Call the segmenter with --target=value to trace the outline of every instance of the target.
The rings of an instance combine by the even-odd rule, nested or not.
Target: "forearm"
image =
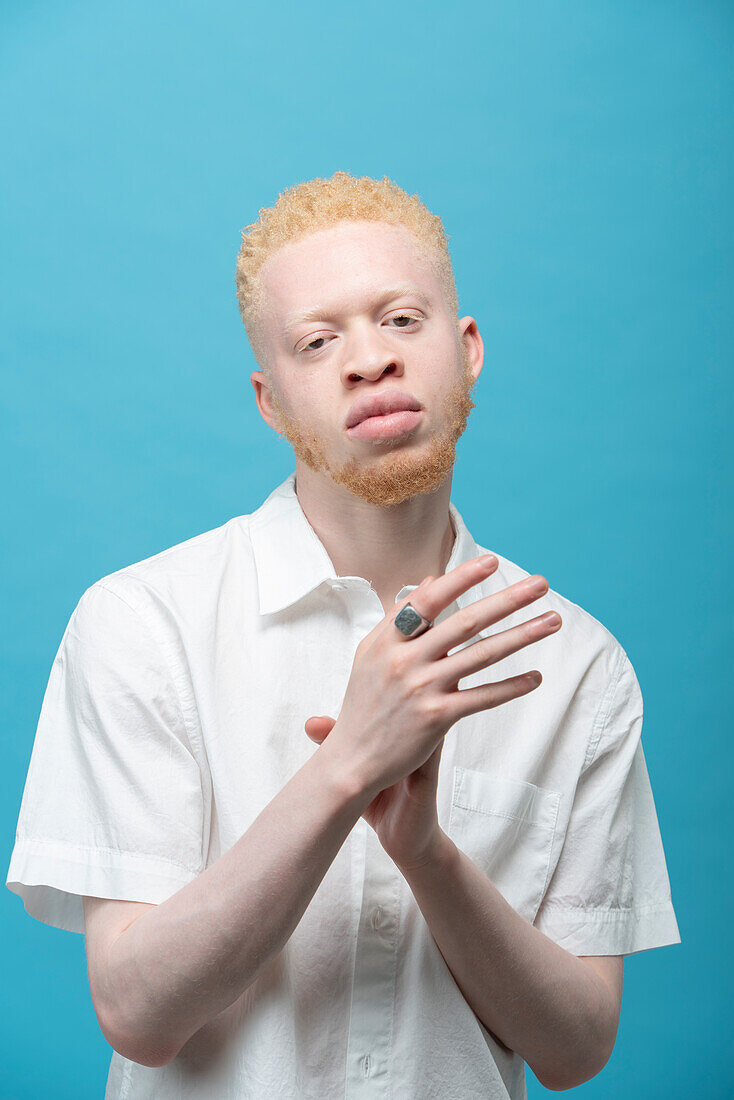
[[[119,936],[110,950],[108,965],[109,1000],[114,1006],[115,1033],[129,1049],[166,1064],[195,1032],[235,1001],[289,939],[341,846],[366,806],[366,799],[324,746],[313,754],[230,849],[191,882],[162,903],[146,911]]]
[[[607,985],[589,966],[544,935],[514,910],[486,875],[443,832],[434,858],[419,869],[402,871],[427,922],[434,939],[460,990],[480,1021],[508,1048],[519,1053],[546,1087],[560,1089],[580,1084],[597,1074],[610,1056],[616,1030],[616,1020]]]

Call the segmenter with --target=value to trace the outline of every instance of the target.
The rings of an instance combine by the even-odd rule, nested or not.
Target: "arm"
[[[613,1051],[620,1011],[621,980],[615,989],[594,966],[560,947],[516,912],[488,878],[442,831],[432,854],[414,868],[401,868],[443,957],[463,995],[481,1022],[507,1047],[521,1055],[545,1087],[558,1091],[580,1085],[600,1072]]]
[[[168,899],[144,912],[116,938],[109,949],[99,1015],[107,1039],[124,1056],[154,1067],[167,1064],[195,1032],[234,1002],[289,939],[328,869],[369,800],[350,780],[337,755],[319,749],[295,774],[235,844],[200,875]]]
[[[333,860],[362,813],[382,789],[413,770],[425,760],[445,732],[414,711],[399,740],[391,734],[390,712],[403,702],[407,686],[392,668],[392,646],[377,643],[390,625],[386,618],[359,643],[343,706],[344,721],[296,773],[233,846],[200,875],[162,903],[146,910],[111,940],[96,988],[95,1007],[104,1035],[118,1053],[152,1067],[170,1063],[190,1037],[235,1002],[290,938]],[[478,563],[457,570],[454,585],[477,583]]]
[[[444,959],[464,997],[481,1022],[507,1048],[521,1054],[547,1088],[559,1091],[589,1080],[605,1066],[614,1046],[621,1002],[621,958],[604,958],[590,963],[567,952],[519,915],[485,874],[439,829],[436,796],[442,736],[432,753],[411,773],[385,790],[384,782],[373,786],[374,799],[364,815],[409,884]],[[448,726],[462,716],[491,708],[535,689],[542,678],[537,672],[455,691],[461,679],[560,628],[560,616],[553,612],[492,635],[447,656],[451,649],[547,591],[546,579],[532,577],[464,608],[405,645],[395,639],[396,631],[379,635],[365,657],[374,655],[373,704],[361,708],[363,726],[369,729],[371,743],[379,744],[386,700],[392,707],[386,729],[393,730],[395,710],[401,709],[401,741],[416,710],[426,723]],[[434,580],[430,576],[412,593],[411,602],[431,622],[466,581],[476,579],[479,560]],[[359,720],[349,714],[349,690],[338,723],[328,716],[314,716],[307,721],[306,734],[327,744],[337,735]],[[380,678],[380,648],[387,653],[393,672],[407,693],[395,706]],[[371,782],[374,763],[367,753],[367,783]]]
[[[197,1031],[234,1002],[289,939],[334,858],[359,817],[372,804],[373,820],[385,790],[436,757],[446,732],[459,716],[515,697],[537,686],[525,676],[512,677],[498,685],[450,694],[448,701],[434,692],[434,668],[464,677],[477,652],[473,646],[448,659],[449,665],[431,660],[432,645],[449,649],[477,634],[477,609],[456,614],[406,646],[387,616],[359,643],[339,718],[325,743],[291,779],[232,848],[194,880],[164,902],[144,912],[110,944],[103,980],[98,984],[100,1025],[112,1046],[124,1055],[149,1065],[165,1065]],[[474,585],[498,565],[496,557],[469,561],[433,583],[430,577],[411,595],[429,600],[431,619],[459,593]],[[538,598],[537,579],[531,579],[478,603],[499,617]],[[526,626],[506,632],[514,645],[528,630]],[[394,715],[401,713],[401,737],[394,737]]]

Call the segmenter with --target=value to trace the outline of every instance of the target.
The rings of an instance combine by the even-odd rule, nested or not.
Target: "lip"
[[[407,434],[417,428],[422,418],[422,410],[407,410],[403,409],[391,413],[367,417],[345,431],[352,438],[369,441],[393,439]]]
[[[345,423],[345,429],[350,430],[366,419],[376,417],[407,410],[416,412],[421,409],[421,405],[413,395],[405,391],[394,389],[388,389],[381,392],[363,397],[356,401],[349,411]]]

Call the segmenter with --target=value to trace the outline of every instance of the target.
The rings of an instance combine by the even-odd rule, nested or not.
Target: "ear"
[[[261,416],[264,420],[276,433],[281,434],[273,411],[270,380],[262,370],[254,370],[250,376],[250,380],[255,392],[256,403]]]
[[[475,318],[466,315],[458,323],[458,328],[461,339],[466,349],[474,379],[477,380],[482,370],[484,359],[484,345]]]

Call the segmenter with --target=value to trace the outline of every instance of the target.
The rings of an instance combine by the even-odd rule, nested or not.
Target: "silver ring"
[[[406,603],[400,610],[395,618],[394,623],[398,630],[407,638],[414,638],[422,634],[434,624],[420,615],[410,603]]]

